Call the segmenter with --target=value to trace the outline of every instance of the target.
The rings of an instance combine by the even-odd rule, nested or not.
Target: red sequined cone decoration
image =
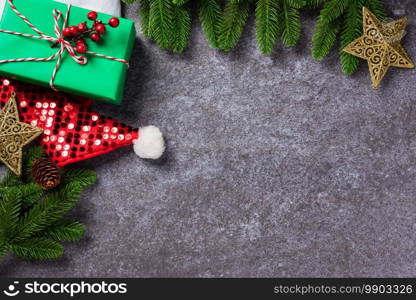
[[[53,162],[60,167],[109,152],[118,148],[134,144],[136,153],[143,158],[157,158],[161,155],[147,155],[142,156],[138,152],[146,150],[142,142],[148,143],[150,139],[139,139],[139,131],[118,121],[103,116],[90,110],[91,100],[74,97],[48,89],[0,77],[0,109],[4,106],[13,91],[16,93],[21,121],[31,124],[45,130],[39,139],[40,144]],[[161,147],[160,140],[164,138],[160,135],[157,146]]]

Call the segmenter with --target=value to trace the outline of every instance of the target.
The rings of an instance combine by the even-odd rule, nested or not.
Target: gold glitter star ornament
[[[19,115],[14,92],[0,113],[0,160],[14,173],[20,177],[22,170],[22,157],[23,153],[22,148],[44,132],[40,128],[33,127],[26,123],[20,122]]]
[[[367,8],[363,7],[363,36],[355,40],[342,50],[350,54],[367,60],[371,78],[373,83],[373,87],[377,88],[385,75],[389,67],[410,68],[414,68],[414,64],[400,43],[404,35],[408,20],[406,17],[389,23],[383,23],[377,19],[375,15],[370,12]]]

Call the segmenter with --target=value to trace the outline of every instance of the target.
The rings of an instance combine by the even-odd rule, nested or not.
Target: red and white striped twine
[[[33,57],[14,59],[0,60],[0,64],[12,62],[27,62],[31,61],[36,62],[44,62],[51,61],[57,58],[56,64],[49,82],[50,87],[56,91],[58,90],[54,85],[55,78],[61,64],[63,54],[66,50],[75,62],[81,65],[85,65],[88,61],[86,57],[77,55],[73,46],[63,38],[62,31],[67,25],[71,5],[68,4],[62,28],[59,27],[59,21],[63,15],[58,9],[53,10],[54,26],[54,32],[56,37],[46,35],[33,25],[24,15],[20,13],[12,2],[14,0],[8,0],[8,4],[15,13],[18,16],[34,31],[40,35],[35,35],[16,32],[3,29],[0,29],[0,32],[37,39],[45,40],[51,42],[60,44],[60,48],[56,53],[49,57],[45,58],[31,58]],[[86,53],[111,60],[117,61],[128,65],[128,61],[126,60],[90,51],[87,51]]]

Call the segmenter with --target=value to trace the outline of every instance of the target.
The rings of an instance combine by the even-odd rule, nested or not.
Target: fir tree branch
[[[300,37],[300,22],[299,9],[305,4],[301,1],[289,0],[282,0],[282,9],[283,19],[284,25],[282,35],[282,41],[285,46],[290,47],[296,45]]]
[[[253,0],[228,0],[233,4],[240,4],[245,3],[249,3]]]
[[[20,177],[15,175],[15,174],[8,170],[5,177],[1,180],[0,185],[0,187],[8,187],[17,186],[23,183]]]
[[[22,200],[22,204],[27,205],[33,204],[38,199],[43,195],[44,191],[40,186],[32,182],[26,184],[22,184],[19,186],[13,186],[5,188],[0,187],[0,191],[1,193],[2,189],[7,189],[8,192],[13,193],[19,193]]]
[[[36,160],[43,155],[42,147],[34,147],[29,149],[25,153],[25,158],[22,165],[23,174],[19,177],[9,170],[7,171],[6,175],[0,182],[0,187],[5,187],[20,186],[24,183],[31,182],[31,176],[30,174],[31,168],[35,160]]]
[[[360,60],[356,57],[342,51],[350,43],[362,35],[362,7],[367,6],[375,13],[378,18],[383,19],[385,15],[382,0],[356,0],[352,1],[346,0],[326,0],[320,14],[313,37],[312,56],[316,59],[321,60],[328,55],[336,40],[336,36],[340,36],[341,44],[341,50],[340,59],[343,72],[347,74],[351,74],[357,70]],[[315,2],[314,4],[323,4]]]
[[[324,7],[321,11],[321,17],[323,22],[330,23],[332,22],[341,16],[345,11],[348,5],[355,1],[343,0],[328,0],[330,1],[326,2]]]
[[[309,8],[315,9],[321,7],[325,2],[325,0],[307,0],[306,2],[306,6]]]
[[[312,43],[312,54],[313,58],[319,60],[323,60],[329,53],[334,46],[336,41],[337,35],[339,32],[341,27],[339,22],[333,22],[329,23],[323,22],[321,17],[319,17],[316,29],[313,36]]]
[[[256,7],[256,34],[257,42],[261,52],[264,54],[271,54],[281,31],[279,19],[279,12],[280,10],[279,1],[271,0],[257,0]]]
[[[74,169],[70,169],[63,174],[61,185],[51,192],[42,190],[35,184],[30,176],[19,182],[13,181],[14,185],[10,186],[3,184],[10,181],[11,176],[6,176],[7,180],[3,179],[0,188],[0,257],[10,252],[22,257],[30,259],[49,259],[59,257],[63,252],[63,247],[55,241],[77,241],[82,237],[86,228],[80,223],[63,219],[64,215],[73,207],[78,200],[82,191],[96,181],[95,173],[90,171]],[[29,166],[34,160],[42,155],[38,147],[28,152],[24,159],[24,164]]]
[[[37,184],[33,183],[29,183],[21,187],[22,195],[22,201],[24,205],[32,205],[42,196],[44,192],[42,188]]]
[[[384,19],[385,15],[382,0],[228,0],[223,11],[221,12],[220,0],[198,0],[199,16],[205,36],[211,46],[227,51],[231,50],[238,43],[248,16],[249,4],[256,2],[256,37],[261,52],[267,54],[271,53],[279,35],[286,46],[294,46],[299,40],[301,31],[299,10],[304,7],[315,9],[321,7],[320,14],[313,38],[312,55],[315,59],[321,60],[328,55],[335,44],[337,36],[341,37],[341,46],[343,47],[357,37],[361,26],[361,9],[364,4],[380,19]],[[152,37],[161,48],[173,50],[179,52],[183,51],[189,38],[190,15],[181,11],[176,11],[175,6],[182,6],[191,2],[188,0],[139,0],[145,2],[150,3],[148,13],[143,19],[149,18],[149,33],[144,36]],[[358,59],[346,53],[341,53],[341,60],[343,71],[349,74],[356,70],[358,63]],[[134,0],[124,0],[129,4]]]
[[[187,5],[181,6],[175,5],[173,8],[173,26],[174,30],[172,31],[171,42],[171,48],[173,52],[179,53],[184,51],[188,43],[189,38],[191,29],[191,18],[190,9]]]
[[[212,47],[216,48],[218,47],[217,34],[218,23],[219,23],[221,12],[221,8],[218,0],[198,0],[199,7],[199,18],[203,31],[208,42]]]
[[[63,219],[53,224],[41,233],[44,237],[52,239],[59,242],[76,242],[80,240],[84,236],[86,229],[84,225],[72,220]]]
[[[362,35],[362,8],[364,4],[364,0],[356,0],[351,2],[348,8],[347,13],[344,19],[344,26],[343,30],[341,34],[341,63],[343,72],[347,74],[351,74],[355,72],[358,68],[360,63],[360,59],[345,52],[343,50],[346,46]]]
[[[31,173],[32,166],[33,164],[36,160],[44,155],[44,153],[41,147],[33,147],[28,149],[25,153],[25,158],[23,162],[23,173],[24,171],[23,178],[27,180],[29,179],[27,178],[31,178],[30,171]]]
[[[61,187],[71,183],[75,182],[81,186],[81,188],[86,188],[95,183],[96,181],[96,173],[92,171],[83,169],[66,169],[62,175],[61,183],[62,181]]]
[[[188,0],[172,0],[173,4],[180,6],[184,5],[190,1]]]
[[[7,249],[6,245],[0,242],[0,259],[6,255],[7,253]]]
[[[46,228],[47,226],[63,217],[64,213],[68,211],[72,206],[70,207],[65,203],[67,199],[56,196],[58,194],[53,194],[53,196],[49,195],[41,199],[26,213],[22,217],[17,224],[15,229],[14,234],[9,240],[9,242],[15,242],[24,240]]]
[[[54,259],[60,257],[63,253],[63,246],[51,239],[43,238],[31,238],[26,240],[11,244],[10,247],[11,249],[16,255],[26,259],[37,259],[41,260],[50,259]]]
[[[10,239],[13,241],[18,241],[23,240],[49,226],[63,217],[75,205],[84,189],[92,184],[96,181],[95,173],[90,171],[79,169],[71,169],[63,174],[61,186],[56,190],[46,195],[42,198],[25,214],[23,216],[16,226],[14,236]]]
[[[226,5],[221,17],[220,22],[218,29],[218,45],[221,50],[228,51],[232,49],[238,42],[240,38],[247,20],[248,14],[249,2],[244,2],[240,4],[232,3],[230,0]]]
[[[145,37],[150,39],[151,37],[150,18],[150,0],[140,0],[139,5],[139,13],[141,28],[142,32],[144,36]]]
[[[386,18],[386,12],[382,1],[380,0],[365,0],[365,4],[363,4],[367,6],[378,19],[383,20]]]
[[[150,0],[150,14],[149,18],[150,30],[150,34],[151,36],[159,46],[162,49],[169,49],[171,44],[171,39],[174,28],[173,25],[173,10],[171,0]]]
[[[300,9],[306,5],[306,0],[283,0],[286,1],[287,5],[294,8],[299,9]]]
[[[11,190],[3,188],[1,192],[0,205],[0,242],[6,242],[9,238],[9,237],[14,235],[20,212],[21,206],[21,194],[19,190]]]

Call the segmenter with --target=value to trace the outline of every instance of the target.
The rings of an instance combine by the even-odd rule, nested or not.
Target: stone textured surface
[[[0,262],[0,276],[230,276],[416,276],[416,71],[392,69],[378,92],[373,90],[365,64],[353,77],[341,74],[336,53],[322,63],[311,60],[309,47],[314,15],[304,15],[302,42],[294,49],[277,48],[273,56],[263,56],[257,51],[252,18],[238,47],[230,53],[222,53],[208,47],[197,23],[193,28],[191,46],[183,55],[175,55],[160,50],[150,42],[138,39],[128,80],[126,101],[119,107],[96,103],[96,110],[137,126],[151,124],[159,125],[167,136],[168,150],[165,160],[155,163],[141,161],[127,148],[80,164],[98,171],[99,183],[85,194],[74,214],[89,226],[88,236],[81,243],[67,246],[65,257],[55,262],[41,263],[26,262],[10,257]],[[390,5],[390,11],[407,14],[411,20],[404,46],[416,60],[416,10],[411,0],[400,0]],[[125,11],[128,17],[137,18],[134,5]]]

